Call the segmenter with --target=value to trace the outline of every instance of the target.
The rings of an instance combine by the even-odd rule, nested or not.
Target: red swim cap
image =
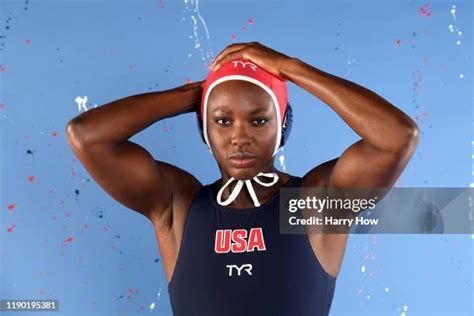
[[[230,61],[223,65],[216,71],[209,72],[203,87],[203,91],[201,101],[200,113],[203,121],[203,131],[204,137],[210,151],[212,152],[207,132],[207,118],[206,113],[208,100],[211,90],[220,83],[230,80],[241,80],[253,83],[265,90],[271,97],[275,106],[278,124],[276,148],[273,155],[275,155],[280,145],[281,129],[287,104],[287,86],[285,81],[261,68],[248,59],[243,58],[239,58]]]

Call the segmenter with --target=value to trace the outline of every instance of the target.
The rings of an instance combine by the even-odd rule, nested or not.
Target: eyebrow
[[[232,110],[226,107],[224,107],[220,106],[213,110],[213,113],[220,111],[222,112],[231,114],[232,112]],[[250,115],[262,112],[267,112],[267,109],[263,108],[257,108],[249,112]]]

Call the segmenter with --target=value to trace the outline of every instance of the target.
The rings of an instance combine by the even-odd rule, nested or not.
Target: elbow
[[[419,127],[414,121],[410,121],[403,129],[402,135],[400,137],[400,141],[396,149],[397,152],[403,155],[407,155],[411,156],[416,150],[420,141],[420,137],[421,133]]]
[[[79,149],[85,146],[86,141],[85,140],[86,138],[84,137],[83,128],[81,128],[80,124],[73,119],[67,123],[65,130],[65,133],[66,139],[70,147],[74,149]]]

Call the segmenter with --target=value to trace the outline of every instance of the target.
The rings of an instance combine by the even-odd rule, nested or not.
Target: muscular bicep
[[[139,145],[129,141],[127,141],[117,146],[111,146],[99,144],[94,145],[81,144],[80,140],[75,142],[70,140],[69,142],[74,152],[86,169],[98,184],[113,198],[125,206],[145,216],[150,219],[152,210],[158,210],[162,212],[171,207],[173,190],[172,185],[159,165],[147,151]],[[69,136],[68,139],[74,138]]]
[[[375,148],[363,140],[361,140],[349,146],[337,160],[328,176],[328,187],[345,188],[388,188],[393,186],[407,165],[414,151],[410,148],[396,152],[383,151]]]

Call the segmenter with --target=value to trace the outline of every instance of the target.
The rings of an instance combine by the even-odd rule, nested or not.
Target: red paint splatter
[[[27,39],[26,42],[27,44],[31,44],[31,40],[29,39]]]
[[[418,11],[418,14],[423,15],[429,17],[433,16],[432,15],[432,12],[428,12],[428,10],[429,4],[427,4],[423,5]]]
[[[55,130],[52,134],[53,137],[56,137],[58,134],[57,130],[56,132]]]
[[[237,40],[235,39],[237,38],[235,34],[233,34],[232,36],[231,34],[231,39],[233,40]]]
[[[248,19],[248,24],[253,24],[253,19],[251,18]]]
[[[1,65],[0,66],[0,72],[5,72],[6,70],[6,68]]]
[[[12,226],[11,224],[11,226],[7,228],[7,233],[11,233],[16,226],[14,223]]]
[[[193,82],[191,78],[187,77],[189,78],[186,78],[186,83],[188,84]]]
[[[74,240],[73,239],[72,237],[67,237],[69,238],[66,238],[65,242],[70,243]]]
[[[401,40],[399,39],[398,38],[395,42],[395,43],[398,47],[401,43]]]
[[[34,176],[28,176],[28,181],[31,182],[34,180]]]
[[[9,204],[7,207],[8,210],[11,211],[16,207],[16,204]]]
[[[247,31],[247,27],[242,27],[242,31],[246,32]]]
[[[5,108],[5,104],[4,103],[0,103],[0,109],[4,109]]]

